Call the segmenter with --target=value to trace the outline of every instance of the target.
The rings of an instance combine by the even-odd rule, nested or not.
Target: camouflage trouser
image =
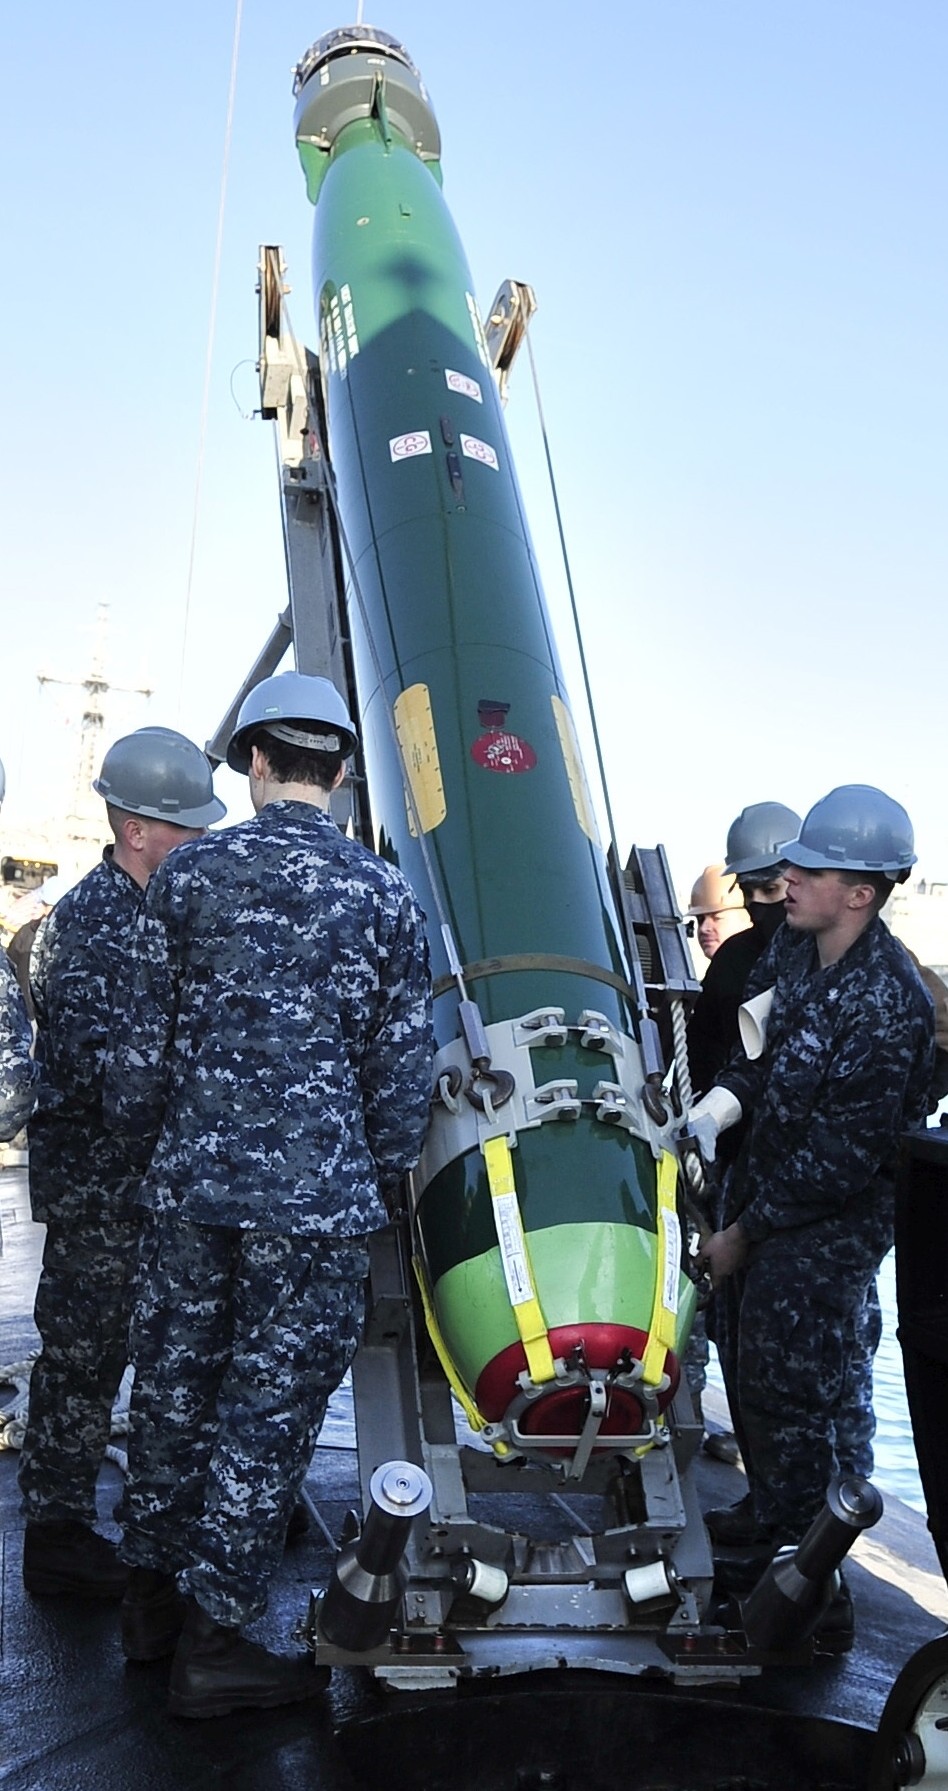
[[[836,1452],[841,1473],[871,1477],[874,1465],[873,1441],[876,1425],[873,1403],[873,1377],[874,1359],[881,1339],[883,1323],[876,1280],[872,1278],[856,1318],[854,1343],[839,1410],[836,1417]]]
[[[280,1560],[290,1511],[308,1465],[328,1400],[346,1371],[361,1333],[368,1258],[363,1241],[274,1235],[249,1230],[189,1225],[169,1215],[149,1216],[143,1231],[140,1282],[131,1332],[135,1378],[131,1406],[126,1492],[120,1516],[126,1530],[123,1556],[133,1565],[180,1572],[179,1584],[218,1622],[239,1625],[266,1609],[266,1586]]]
[[[759,1522],[775,1528],[782,1542],[798,1541],[823,1504],[827,1485],[839,1468],[836,1427],[843,1401],[852,1390],[852,1365],[857,1326],[866,1300],[867,1280],[839,1265],[808,1257],[804,1228],[772,1237],[752,1249],[746,1270],[723,1284],[716,1302],[717,1337],[730,1407]]]
[[[34,1315],[44,1347],[31,1375],[28,1421],[19,1464],[19,1483],[27,1519],[43,1521],[73,1519],[92,1524],[96,1516],[96,1481],[110,1433],[112,1406],[129,1357],[128,1332],[140,1228],[138,1222],[49,1222]]]
[[[704,1311],[697,1309],[682,1363],[686,1379],[694,1404],[696,1416],[700,1416],[700,1400],[707,1383],[707,1366],[711,1355]]]

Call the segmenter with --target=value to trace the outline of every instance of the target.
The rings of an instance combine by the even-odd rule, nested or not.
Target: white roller
[[[660,1560],[649,1564],[628,1569],[622,1577],[626,1593],[633,1604],[641,1604],[658,1598],[667,1597],[674,1589],[668,1566],[664,1561]]]
[[[506,1596],[509,1585],[508,1575],[503,1569],[472,1558],[469,1563],[471,1574],[470,1583],[467,1589],[469,1594],[491,1605],[499,1604]]]

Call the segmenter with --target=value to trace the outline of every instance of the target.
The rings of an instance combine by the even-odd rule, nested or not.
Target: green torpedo
[[[499,1455],[642,1451],[659,1438],[693,1314],[693,1285],[683,1271],[670,1124],[649,1112],[632,974],[505,430],[503,411],[465,254],[442,192],[440,132],[423,83],[405,50],[385,33],[357,26],[320,38],[297,69],[296,137],[315,217],[313,265],[327,456],[343,553],[346,602],[377,848],[407,873],[430,919],[438,1053],[431,1130],[412,1190],[416,1268],[430,1333],[455,1392]]]

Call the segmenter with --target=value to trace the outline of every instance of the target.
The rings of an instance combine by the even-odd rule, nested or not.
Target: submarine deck
[[[502,1691],[477,1685],[458,1694],[383,1694],[363,1672],[337,1671],[327,1696],[308,1705],[197,1722],[175,1720],[164,1709],[168,1664],[128,1666],[120,1653],[115,1606],[26,1596],[21,1578],[23,1520],[18,1511],[15,1451],[0,1453],[2,1576],[0,1635],[5,1733],[0,1779],[15,1791],[204,1791],[216,1785],[231,1791],[349,1791],[362,1786],[485,1788],[516,1791],[542,1786],[601,1791],[630,1786],[630,1749],[638,1756],[637,1786],[762,1787],[772,1782],[765,1766],[769,1736],[778,1755],[795,1729],[814,1718],[855,1727],[839,1732],[839,1759],[818,1782],[845,1791],[864,1782],[871,1740],[892,1684],[908,1657],[948,1625],[948,1594],[922,1517],[892,1498],[878,1527],[856,1542],[848,1571],[857,1616],[857,1642],[852,1654],[805,1669],[769,1669],[736,1691],[690,1693],[636,1680],[598,1679],[572,1672],[509,1681]],[[0,1312],[0,1363],[18,1362],[37,1347],[31,1315],[44,1231],[30,1221],[25,1171],[0,1170],[3,1302]],[[312,1586],[325,1585],[333,1558],[329,1543],[316,1526],[287,1553],[272,1589],[269,1611],[252,1632],[272,1647],[287,1650]],[[334,1538],[359,1495],[354,1449],[317,1447],[305,1489]],[[739,1471],[699,1456],[699,1491],[704,1509],[739,1498],[744,1483]],[[120,1488],[119,1471],[108,1464],[100,1477],[100,1521],[114,1535],[111,1512]],[[753,1773],[737,1764],[736,1736],[756,1737]]]

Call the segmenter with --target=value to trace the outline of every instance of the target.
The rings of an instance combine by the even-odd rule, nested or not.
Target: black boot
[[[304,1501],[300,1499],[295,1502],[290,1514],[285,1535],[285,1548],[293,1546],[309,1533],[310,1527],[310,1518],[308,1509]]]
[[[23,1582],[27,1591],[35,1595],[70,1595],[116,1601],[124,1597],[129,1569],[118,1559],[116,1545],[76,1519],[43,1523],[29,1520],[24,1531]]]
[[[736,1505],[728,1508],[712,1510],[704,1514],[704,1522],[713,1542],[721,1546],[739,1547],[766,1546],[774,1540],[774,1531],[760,1525],[755,1516],[753,1496],[749,1491]]]
[[[740,1461],[740,1448],[736,1437],[733,1433],[724,1431],[707,1431],[702,1443],[702,1450],[712,1458],[730,1466],[737,1466]]]
[[[173,1659],[169,1687],[169,1709],[175,1715],[187,1718],[205,1718],[224,1715],[237,1708],[265,1708],[309,1699],[324,1690],[331,1676],[328,1667],[315,1667],[308,1656],[281,1657],[242,1637],[238,1629],[216,1623],[193,1599],[187,1600],[187,1617]]]
[[[174,1652],[184,1624],[187,1607],[185,1599],[177,1590],[174,1575],[143,1568],[131,1568],[120,1614],[122,1649],[127,1659],[140,1662],[157,1660]]]

